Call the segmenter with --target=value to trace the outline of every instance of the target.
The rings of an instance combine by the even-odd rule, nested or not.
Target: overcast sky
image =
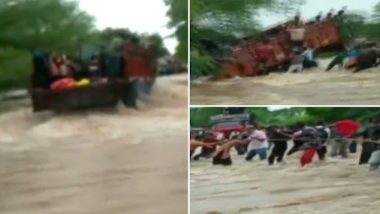
[[[325,14],[331,9],[335,9],[335,11],[340,10],[343,6],[347,6],[347,10],[356,10],[365,11],[370,14],[376,4],[380,2],[380,0],[306,0],[306,3],[299,8],[302,16],[308,19],[316,16],[321,10]],[[272,25],[281,22],[287,16],[281,15],[276,15],[271,13],[269,14],[263,14],[262,18],[260,18],[264,27]]]
[[[166,25],[170,19],[165,15],[168,9],[162,0],[78,0],[81,8],[96,18],[96,24],[99,29],[110,27],[128,28],[132,31],[140,33],[158,33],[165,38],[165,45],[171,53],[174,53],[177,42],[176,38],[166,38],[174,32],[172,29],[168,29]]]

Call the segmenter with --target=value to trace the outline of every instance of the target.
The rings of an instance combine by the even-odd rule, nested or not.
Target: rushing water
[[[271,214],[280,214],[284,213],[297,214],[301,213],[316,214],[332,213],[337,214],[355,214],[359,213],[374,214],[379,213],[380,203],[380,172],[368,173],[368,166],[357,166],[359,154],[351,154],[349,159],[329,158],[324,162],[319,162],[316,157],[313,163],[301,169],[298,162],[299,153],[286,159],[287,165],[279,165],[269,166],[265,160],[261,162],[256,159],[251,162],[246,162],[243,158],[236,155],[233,156],[233,163],[232,167],[212,166],[210,159],[191,163],[190,184],[191,195],[190,204],[192,214]]]
[[[14,214],[67,213],[89,214],[120,213],[171,213],[176,214],[187,213],[187,75],[180,75],[171,77],[160,78],[152,97],[140,103],[140,110],[127,109],[121,106],[115,110],[104,111],[90,111],[56,115],[52,113],[32,114],[30,106],[22,102],[15,102],[13,108],[0,114],[0,213]]]
[[[264,76],[249,78],[242,78],[219,81],[193,81],[191,84],[191,104],[227,104],[270,105],[332,105],[341,104],[345,105],[356,104],[380,104],[380,87],[377,86],[380,79],[380,68],[375,68],[354,74],[350,71],[334,70],[325,73],[323,68],[328,62],[327,60],[320,61],[321,68],[313,69],[300,73],[293,74],[283,73],[274,73]]]

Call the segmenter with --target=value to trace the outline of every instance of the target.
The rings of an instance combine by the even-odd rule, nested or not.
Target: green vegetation
[[[358,107],[354,108],[346,107],[342,108],[336,107],[310,108],[295,108],[283,109],[275,111],[271,111],[266,108],[261,107],[257,108],[247,108],[246,112],[255,114],[258,123],[265,126],[272,125],[291,125],[300,122],[311,123],[319,121],[325,121],[326,123],[330,123],[344,119],[355,119],[363,122],[372,117],[380,117],[380,108],[364,108]],[[223,113],[223,108],[192,108],[190,111],[190,123],[191,127],[209,127],[209,117]]]

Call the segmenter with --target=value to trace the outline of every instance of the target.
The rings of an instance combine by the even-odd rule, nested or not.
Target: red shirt
[[[356,133],[360,127],[360,125],[358,122],[351,120],[343,120],[335,123],[335,125],[337,133],[346,137],[348,137]]]
[[[273,46],[269,44],[265,45],[264,44],[262,45],[258,45],[255,50],[257,57],[259,61],[265,61],[269,60],[275,56],[273,55],[275,55]]]

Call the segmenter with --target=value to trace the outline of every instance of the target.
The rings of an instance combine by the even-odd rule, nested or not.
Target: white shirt
[[[252,149],[268,148],[268,139],[265,132],[260,130],[256,130],[252,132],[252,133],[248,138],[249,142],[248,149],[248,151],[254,150]]]

